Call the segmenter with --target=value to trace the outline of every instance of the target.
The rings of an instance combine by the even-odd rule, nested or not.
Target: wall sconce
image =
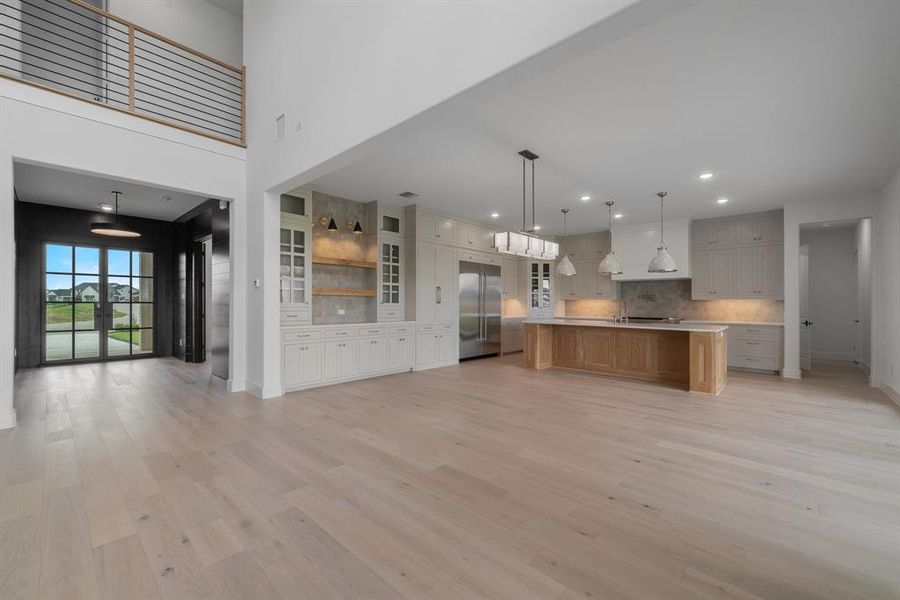
[[[320,219],[320,224],[323,228],[327,225],[327,230],[331,232],[335,232],[339,230],[334,219],[333,215],[331,216],[325,216]]]
[[[362,235],[363,231],[359,220],[355,220],[355,225],[353,221],[348,221],[347,226],[348,230],[351,230],[354,235]]]

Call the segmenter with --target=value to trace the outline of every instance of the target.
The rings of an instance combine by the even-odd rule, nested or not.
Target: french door
[[[42,326],[42,359],[45,364],[135,357],[154,354],[154,328],[155,318],[153,253],[127,249],[47,243],[44,247]]]

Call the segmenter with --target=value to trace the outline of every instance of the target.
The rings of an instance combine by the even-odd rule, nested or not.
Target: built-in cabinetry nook
[[[784,266],[783,229],[783,218],[781,210],[736,217],[695,221],[692,225],[692,298],[705,300],[714,299],[783,299],[783,270]]]

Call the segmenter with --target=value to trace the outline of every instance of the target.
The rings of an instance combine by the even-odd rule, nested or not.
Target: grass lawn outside
[[[108,338],[114,339],[139,346],[141,342],[141,330],[132,330],[122,329],[108,332]]]

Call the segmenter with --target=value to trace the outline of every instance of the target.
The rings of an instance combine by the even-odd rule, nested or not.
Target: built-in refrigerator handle
[[[436,304],[441,304],[442,302],[442,290],[441,286],[436,286]]]
[[[479,340],[484,341],[486,337],[486,318],[485,314],[486,310],[486,300],[485,296],[486,292],[486,277],[483,269],[481,267],[479,277]]]

